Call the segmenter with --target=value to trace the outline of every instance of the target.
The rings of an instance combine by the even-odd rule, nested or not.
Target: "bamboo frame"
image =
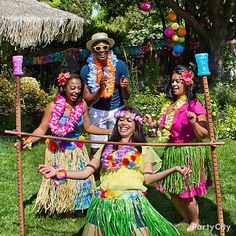
[[[216,152],[216,146],[225,144],[222,142],[217,142],[215,141],[211,110],[209,91],[207,77],[203,75],[202,81],[206,106],[208,120],[208,124],[210,136],[210,142],[194,143],[159,143],[129,143],[109,142],[86,140],[81,140],[81,142],[86,143],[112,144],[146,146],[211,146],[211,154],[213,163],[214,179],[215,190],[217,207],[218,220],[220,225],[220,236],[224,236],[225,234],[222,202],[220,186],[219,175],[219,171]],[[20,236],[24,236],[24,216],[23,197],[22,174],[21,144],[19,140],[17,143],[17,170],[18,192],[18,202],[19,218],[20,232]],[[20,92],[20,77],[16,75],[16,131],[5,130],[5,134],[22,135],[55,139],[69,141],[74,141],[73,139],[58,137],[51,136],[47,135],[34,135],[30,133],[21,132],[21,115]]]

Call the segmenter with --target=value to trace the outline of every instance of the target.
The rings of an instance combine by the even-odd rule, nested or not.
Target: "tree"
[[[218,80],[223,77],[223,67],[224,63],[223,58],[223,47],[225,46],[226,42],[236,37],[236,0],[198,0],[194,1],[168,0],[153,0],[152,2],[153,8],[159,8],[161,14],[163,9],[167,6],[168,8],[173,10],[179,17],[185,20],[185,24],[190,30],[189,37],[197,37],[200,44],[199,52],[209,52],[210,61],[210,68],[217,73],[214,75],[218,77]],[[100,0],[96,1],[103,7],[105,7],[107,12],[107,20],[108,20],[117,16],[124,16],[129,6],[134,5],[138,6],[140,0],[117,0],[115,1]],[[163,28],[165,23],[162,16]],[[149,17],[153,17],[151,13]]]

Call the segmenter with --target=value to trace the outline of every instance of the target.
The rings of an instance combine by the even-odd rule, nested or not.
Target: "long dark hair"
[[[188,99],[188,101],[197,99],[196,94],[198,90],[198,85],[196,77],[194,77],[194,83],[190,86],[186,86],[186,95]],[[174,95],[171,84],[172,82],[172,81],[170,77],[169,83],[167,89],[167,95],[171,100],[176,101],[178,96]],[[176,73],[180,75],[185,71],[190,71],[194,74],[188,67],[181,65],[177,65],[173,71],[172,76],[175,72]]]
[[[58,91],[60,95],[66,98],[67,97],[66,95],[65,88],[70,80],[73,79],[77,79],[81,81],[81,92],[78,97],[77,101],[74,103],[77,104],[83,99],[84,86],[84,82],[80,75],[76,73],[72,73],[69,75],[71,75],[70,79],[67,80],[65,84],[66,85],[58,85]]]
[[[135,129],[134,133],[131,138],[130,142],[147,143],[146,137],[145,137],[142,124],[141,125],[139,121],[135,121]],[[113,132],[109,139],[109,141],[115,141],[119,142],[121,139],[121,137],[118,131],[118,123],[119,117],[116,122],[115,126],[113,130]],[[122,111],[128,111],[137,115],[141,116],[139,112],[134,108],[130,107],[127,106],[122,109]],[[136,146],[137,150],[141,153],[142,151],[142,147],[140,146]],[[118,145],[114,145],[114,149],[118,150]]]

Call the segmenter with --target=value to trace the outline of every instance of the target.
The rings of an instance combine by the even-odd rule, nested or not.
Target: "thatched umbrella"
[[[80,17],[68,12],[63,11],[52,7],[42,2],[38,2],[37,0],[0,0],[0,36],[4,42],[5,41],[10,42],[11,45],[22,48],[33,47],[40,45],[45,45],[55,40],[63,42],[68,41],[74,41],[78,40],[81,36],[83,31],[83,26],[84,20]]]

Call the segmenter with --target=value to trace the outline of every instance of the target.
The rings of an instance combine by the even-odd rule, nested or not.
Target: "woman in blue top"
[[[34,130],[32,134],[40,135],[44,135],[49,127],[53,136],[72,138],[78,140],[80,137],[80,126],[88,133],[109,135],[112,130],[99,128],[91,124],[88,113],[86,104],[82,97],[84,88],[84,83],[78,74],[61,73],[58,78],[59,85],[57,94],[55,96],[54,101],[49,103],[46,108],[43,118],[39,127]],[[95,186],[93,176],[85,180],[69,180],[63,185],[59,182],[44,178],[41,185],[36,201],[36,208],[38,212],[43,212],[51,214],[56,213],[56,214],[60,213],[73,212],[79,210],[83,210],[88,208],[90,204]],[[84,168],[90,160],[85,146],[80,142],[70,142],[59,140],[53,140],[51,139],[46,141],[47,146],[45,154],[45,164],[49,165],[60,166],[66,169],[73,170],[80,170]],[[41,139],[37,137],[29,137],[23,144],[23,149],[27,147],[29,140],[33,143]]]

